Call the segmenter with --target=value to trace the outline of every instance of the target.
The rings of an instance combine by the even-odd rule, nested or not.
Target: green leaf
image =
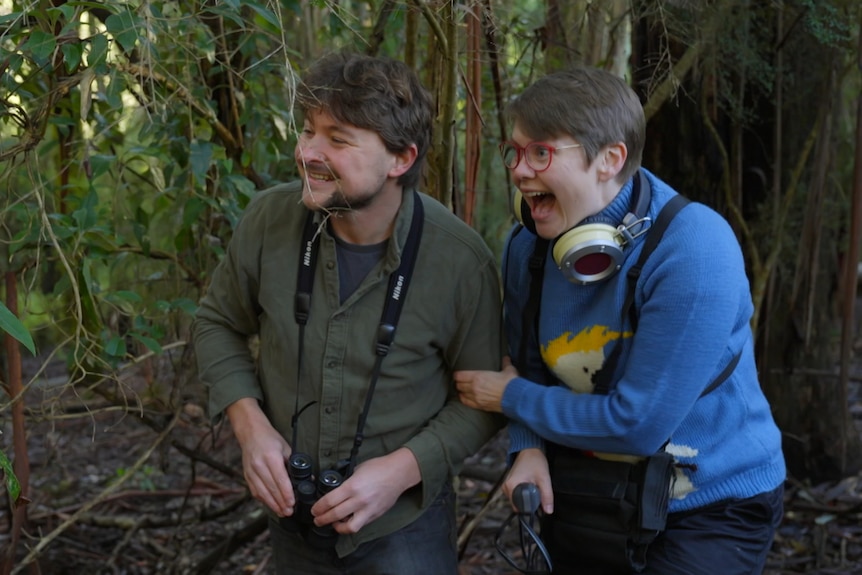
[[[190,299],[186,298],[179,298],[171,302],[171,307],[185,312],[190,315],[194,315],[196,312],[198,307],[196,303]]]
[[[151,245],[149,234],[150,228],[150,217],[147,211],[138,206],[135,212],[135,218],[132,222],[132,229],[135,237],[142,249],[145,256],[149,257],[150,253]]]
[[[223,180],[223,185],[236,196],[242,196],[249,199],[254,196],[256,192],[256,188],[253,182],[244,176],[240,175],[233,174],[226,176]]]
[[[13,503],[17,502],[21,492],[20,485],[17,478],[14,473],[13,467],[10,461],[4,452],[0,449],[0,469],[2,469],[5,479],[6,488],[10,499]]]
[[[265,22],[270,24],[275,32],[281,29],[281,25],[275,14],[272,11],[265,7],[255,3],[249,2],[247,5],[257,13]]]
[[[156,354],[161,354],[163,350],[159,343],[154,339],[152,338],[137,332],[130,332],[129,335],[133,338],[140,342],[145,346],[151,351]]]
[[[138,27],[140,19],[130,11],[126,10],[114,15],[108,16],[105,21],[105,25],[111,35],[115,37],[126,53],[131,52],[134,48],[138,38]]]
[[[114,296],[123,300],[133,303],[139,303],[143,301],[143,298],[136,292],[131,291],[127,290],[119,290],[113,293]]]
[[[38,234],[34,233],[35,229],[25,229],[17,232],[12,238],[10,242],[9,251],[10,255],[17,253],[20,250],[26,248],[31,248],[36,244],[39,239]]]
[[[22,344],[34,355],[36,355],[35,345],[29,333],[21,321],[0,301],[0,329],[14,338]]]
[[[82,300],[86,298],[90,298],[94,291],[99,291],[99,286],[94,282],[92,269],[93,265],[91,257],[85,257],[80,265],[81,277],[83,283],[78,285],[82,295]]]
[[[102,228],[93,227],[84,231],[82,238],[87,246],[92,249],[107,254],[115,253],[118,248],[115,236]]]
[[[70,23],[75,20],[76,12],[76,8],[67,4],[63,4],[55,8],[47,10],[50,12],[53,10],[58,10],[63,16],[66,21]],[[75,25],[79,25],[81,23],[75,22]]]
[[[195,140],[191,142],[190,149],[190,162],[192,171],[196,179],[201,183],[205,181],[207,172],[211,163],[213,154],[213,145],[209,142],[200,142]]]
[[[107,104],[114,109],[120,109],[123,107],[122,98],[122,93],[127,87],[126,81],[122,74],[114,72],[110,76],[105,88],[101,93],[104,97]]]
[[[205,202],[198,198],[192,197],[186,204],[183,209],[182,225],[183,229],[190,229],[194,223],[196,223],[201,214],[203,213],[207,206]]]
[[[12,53],[5,51],[4,53],[6,68],[5,79],[13,78],[20,70],[24,62],[24,58],[23,55],[17,52]],[[19,86],[16,82],[15,87]]]
[[[115,335],[110,338],[105,347],[105,351],[109,356],[118,357],[124,357],[126,354],[126,346],[124,338]]]
[[[25,44],[22,49],[26,51],[30,51],[34,57],[39,60],[47,60],[53,52],[56,46],[56,40],[53,35],[39,30],[34,30]]]
[[[92,37],[90,44],[90,48],[87,59],[88,65],[98,74],[102,74],[107,70],[105,65],[108,48],[108,41],[104,34],[99,34]]]
[[[112,166],[116,163],[116,156],[108,154],[94,154],[89,157],[90,166],[92,171],[92,178],[94,179],[109,171]]]
[[[98,196],[95,190],[90,190],[79,209],[74,211],[72,215],[79,229],[84,230],[94,226],[97,220],[96,207],[98,203]]]
[[[83,49],[82,45],[78,43],[64,43],[61,47],[66,70],[70,74],[75,72],[82,61]]]
[[[6,27],[15,22],[19,20],[23,20],[26,15],[22,12],[12,12],[8,14],[0,15],[0,26]]]

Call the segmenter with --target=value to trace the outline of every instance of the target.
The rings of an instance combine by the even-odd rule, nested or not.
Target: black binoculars
[[[310,455],[303,453],[293,453],[289,459],[288,466],[288,474],[295,494],[296,502],[294,517],[306,541],[310,546],[320,549],[326,549],[334,547],[337,541],[338,534],[331,525],[319,526],[314,525],[311,509],[317,500],[342,484],[343,480],[342,474],[335,469],[323,470],[315,480],[312,473],[313,461]]]

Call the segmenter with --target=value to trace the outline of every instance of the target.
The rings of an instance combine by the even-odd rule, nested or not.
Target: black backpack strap
[[[683,196],[677,194],[663,207],[646,237],[643,249],[638,260],[627,273],[628,288],[622,311],[623,318],[628,314],[633,332],[637,327],[639,316],[634,306],[635,288],[643,267],[648,258],[657,246],[670,222],[680,210],[686,206],[691,201]],[[593,393],[606,394],[610,391],[610,379],[620,355],[622,346],[619,340],[601,369],[594,376],[595,387]],[[731,375],[740,361],[741,351],[733,358],[716,378],[705,388],[700,397],[704,396],[713,391]]]
[[[741,351],[732,358],[732,359],[722,371],[704,390],[699,397],[702,397],[712,392],[732,374],[741,359]]]
[[[635,289],[645,263],[658,244],[671,221],[681,209],[691,201],[681,195],[676,195],[662,208],[655,221],[649,229],[640,255],[637,261],[627,272],[627,293],[621,311],[623,320],[628,314],[633,333],[637,328],[638,314],[634,305]],[[618,340],[601,369],[592,377],[595,384],[594,393],[601,394],[607,394],[611,387],[611,378],[622,350],[621,340]]]
[[[632,331],[636,331],[639,317],[633,305],[635,293],[635,287],[646,261],[658,245],[671,221],[681,209],[691,202],[682,195],[676,195],[662,208],[655,222],[649,230],[644,243],[643,249],[638,260],[627,272],[628,289],[622,310],[623,316],[628,314],[632,327]]]
[[[538,342],[537,319],[543,283],[544,269],[548,249],[550,244],[549,240],[536,236],[533,252],[529,258],[528,265],[531,277],[530,284],[530,289],[527,302],[522,311],[521,338],[516,367],[523,374],[527,368],[527,352],[529,345],[530,337],[535,337]]]

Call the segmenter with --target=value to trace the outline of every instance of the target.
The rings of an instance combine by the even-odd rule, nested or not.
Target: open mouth
[[[336,179],[331,173],[324,173],[312,172],[306,171],[306,177],[312,180],[325,182],[332,181]]]
[[[523,194],[526,199],[531,211],[531,217],[535,220],[539,220],[551,213],[556,202],[555,198],[552,194],[545,192],[527,192]]]
[[[317,164],[304,164],[304,175],[306,179],[318,182],[329,182],[336,181],[339,179],[335,173],[327,166],[323,164],[315,163]]]

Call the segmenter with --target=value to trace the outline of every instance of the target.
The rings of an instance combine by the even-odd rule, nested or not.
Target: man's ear
[[[407,170],[408,171],[415,161],[418,155],[418,149],[415,144],[411,144],[406,149],[401,152],[394,154],[395,159],[395,163],[388,175],[393,178],[397,178],[404,174]]]
[[[627,156],[627,148],[625,144],[621,142],[617,142],[606,146],[600,151],[598,159],[599,163],[597,172],[599,176],[600,181],[609,181],[616,177],[622,169],[625,163]]]

